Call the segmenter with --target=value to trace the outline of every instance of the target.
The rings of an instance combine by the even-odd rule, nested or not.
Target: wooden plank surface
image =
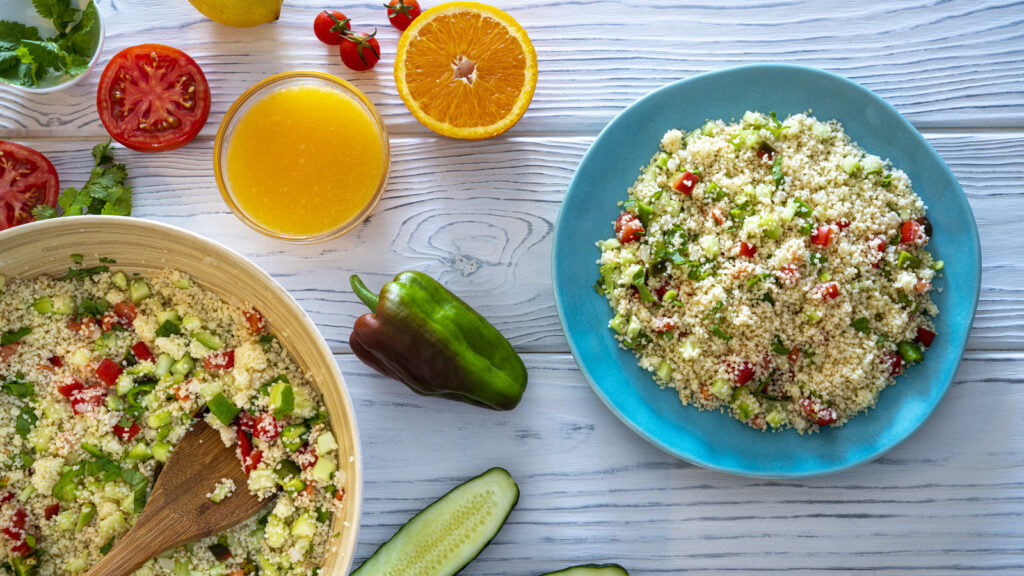
[[[117,148],[117,158],[128,165],[137,216],[171,223],[210,237],[248,256],[289,290],[321,329],[344,373],[359,421],[365,457],[364,513],[356,561],[364,559],[408,517],[459,482],[494,465],[506,466],[521,483],[521,502],[496,541],[464,572],[467,576],[536,574],[585,561],[619,561],[634,574],[936,575],[947,574],[1024,574],[1024,256],[1018,226],[1024,204],[1024,2],[958,0],[846,2],[835,0],[641,0],[583,3],[524,0],[500,3],[526,27],[539,51],[540,77],[534,102],[521,123],[505,136],[475,144],[438,138],[415,122],[398,99],[390,72],[398,33],[386,25],[378,1],[336,5],[364,28],[378,27],[384,57],[374,72],[350,73],[311,35],[310,22],[323,5],[312,0],[286,0],[280,22],[251,29],[229,29],[204,19],[183,0],[98,0],[109,30],[100,66],[122,47],[156,41],[186,49],[203,67],[215,92],[211,119],[196,142],[177,151],[148,155]],[[671,81],[740,64],[770,61],[810,65],[845,75],[885,97],[926,135],[960,180],[979,225],[983,253],[982,297],[964,361],[946,398],[917,433],[877,461],[827,477],[785,481],[742,479],[699,468],[666,455],[634,434],[599,401],[570,357],[554,308],[550,279],[551,240],[564,192],[580,159],[602,127],[633,100]],[[346,237],[315,246],[292,246],[261,237],[234,218],[219,197],[212,173],[212,139],[225,110],[246,87],[271,73],[295,69],[323,70],[351,80],[379,106],[392,135],[393,169],[386,195],[370,220]],[[353,322],[365,309],[348,288],[348,275],[358,272],[373,287],[409,267],[435,275],[493,321],[524,355],[532,382],[522,406],[503,414],[419,396],[373,372],[348,353],[347,338]],[[107,137],[94,108],[98,70],[67,92],[33,97],[0,85],[0,138],[22,141],[48,154],[66,186],[83,183],[90,167],[89,148]]]

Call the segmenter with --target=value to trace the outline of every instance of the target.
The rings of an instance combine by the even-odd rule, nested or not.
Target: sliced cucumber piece
[[[456,487],[413,517],[354,572],[351,576],[394,575],[415,574],[419,576],[451,576],[457,573],[478,555],[491,541],[503,525],[518,500],[520,490],[507,470],[495,467]]]
[[[556,575],[565,576],[628,576],[628,572],[621,566],[617,564],[587,564],[583,565],[572,566],[558,571],[546,573],[540,576],[552,576]]]

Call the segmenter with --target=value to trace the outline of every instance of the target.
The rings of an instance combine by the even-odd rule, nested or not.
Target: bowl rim
[[[382,198],[389,182],[391,161],[390,141],[386,126],[380,113],[368,96],[351,83],[329,73],[307,70],[296,70],[276,73],[260,80],[245,90],[231,105],[219,124],[215,138],[213,164],[216,182],[222,198],[234,215],[246,225],[264,235],[290,243],[307,244],[319,243],[339,237],[353,230],[371,215]],[[266,227],[249,216],[236,202],[229,185],[225,167],[229,134],[243,114],[249,104],[253,103],[278,86],[301,80],[308,81],[335,89],[354,99],[372,119],[378,131],[382,146],[384,165],[377,187],[368,203],[352,217],[335,228],[315,235],[306,236],[285,234]]]
[[[17,238],[24,238],[23,245],[40,242],[31,238],[49,230],[65,228],[62,234],[81,233],[91,229],[108,234],[120,227],[138,228],[150,235],[167,238],[168,251],[173,250],[177,243],[173,239],[185,239],[203,246],[205,257],[231,263],[232,270],[241,270],[257,279],[277,296],[288,314],[294,315],[298,322],[313,338],[316,348],[316,355],[324,357],[328,372],[327,376],[338,390],[338,395],[351,428],[344,431],[351,435],[352,452],[348,457],[356,478],[348,478],[351,489],[346,490],[346,505],[353,507],[350,523],[345,525],[345,529],[350,535],[351,549],[332,551],[333,545],[329,542],[325,557],[337,556],[335,568],[337,575],[347,574],[354,561],[362,519],[364,486],[364,471],[361,440],[356,412],[341,370],[325,340],[310,317],[289,292],[265,271],[247,258],[224,244],[171,224],[135,217],[108,215],[83,215],[30,222],[0,231],[0,247]],[[222,298],[228,298],[209,286],[199,277],[198,282]],[[7,263],[4,250],[0,250],[0,272]],[[334,516],[332,529],[337,529],[343,517],[339,514]],[[322,394],[322,379],[317,379],[313,383]],[[154,267],[160,267],[161,258],[154,257]],[[300,365],[304,371],[309,367]]]
[[[557,312],[573,357],[590,385],[605,404],[622,422],[644,439],[674,457],[705,468],[740,476],[767,478],[801,478],[836,473],[875,459],[911,436],[933,412],[952,383],[964,351],[978,303],[981,273],[980,241],[973,213],[960,185],[946,163],[925,138],[887,101],[854,81],[834,73],[807,66],[777,63],[756,63],[712,71],[671,82],[652,91],[629,105],[605,126],[584,155],[570,183],[556,222],[551,261],[552,286]],[[938,162],[940,175],[936,178],[947,178],[951,184],[950,200],[971,225],[955,232],[965,236],[957,241],[976,258],[964,265],[967,275],[959,289],[970,303],[959,310],[942,310],[946,317],[955,316],[956,339],[947,346],[951,353],[941,365],[951,366],[938,387],[929,390],[935,397],[934,402],[916,410],[912,426],[903,426],[893,434],[883,433],[875,444],[864,442],[866,455],[852,450],[837,462],[812,462],[791,470],[778,467],[752,468],[744,461],[707,454],[712,450],[705,450],[697,456],[683,449],[670,438],[663,437],[666,426],[659,419],[666,420],[643,399],[622,396],[606,379],[602,373],[596,373],[585,364],[582,337],[571,323],[570,309],[583,308],[569,294],[567,277],[575,274],[560,268],[560,253],[570,253],[570,243],[579,252],[581,239],[568,236],[566,223],[581,220],[576,214],[570,219],[568,212],[572,191],[583,185],[585,169],[593,169],[608,152],[594,152],[607,135],[629,128],[639,131],[663,126],[656,120],[630,118],[629,112],[659,102],[670,95],[680,97],[679,90],[688,90],[693,84],[727,80],[754,74],[765,76],[784,74],[825,82],[844,91],[859,102],[869,103],[898,124],[900,128],[929,159]],[[693,406],[684,406],[694,418],[725,416],[715,413],[698,413]],[[829,429],[813,436],[831,436],[830,442],[835,443],[835,430],[851,429],[849,424],[838,429]],[[689,446],[701,441],[692,430],[683,431]],[[621,350],[616,344],[616,354],[629,354],[628,362],[635,366],[636,360],[630,352]],[[876,407],[850,421],[867,418],[881,409]],[[793,86],[786,86],[782,92],[793,92]],[[631,172],[628,187],[637,175]],[[920,194],[919,183],[915,183],[915,189]],[[734,113],[737,118],[744,110]],[[900,166],[909,172],[909,166]],[[898,156],[893,157],[899,166]],[[583,233],[574,227],[573,232]],[[650,385],[657,389],[652,379]]]

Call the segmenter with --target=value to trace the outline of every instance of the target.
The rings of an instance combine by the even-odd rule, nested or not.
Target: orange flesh
[[[271,231],[286,236],[315,236],[334,230],[354,217],[370,203],[382,179],[386,164],[380,132],[373,118],[353,99],[330,88],[313,85],[293,85],[271,92],[252,104],[237,123],[226,150],[226,177],[237,206],[251,219]]]
[[[474,127],[492,125],[509,115],[526,83],[525,72],[527,67],[521,43],[499,22],[483,14],[448,14],[439,16],[408,46],[406,81],[411,96],[429,116],[457,127]],[[480,98],[475,91],[494,95],[489,98]]]

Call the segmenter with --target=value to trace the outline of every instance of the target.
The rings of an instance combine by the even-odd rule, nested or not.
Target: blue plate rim
[[[672,82],[650,92],[623,109],[602,129],[580,161],[566,191],[556,219],[551,261],[552,287],[557,313],[574,360],[593,390],[612,413],[637,434],[661,450],[683,461],[708,469],[739,476],[759,478],[783,479],[806,478],[827,475],[850,469],[878,458],[913,435],[932,414],[950,387],[962,360],[979,301],[982,267],[980,240],[975,219],[962,187],[953,172],[927,139],[889,102],[869,89],[841,75],[814,67],[781,63],[753,63],[706,72]],[[570,332],[565,303],[559,288],[561,275],[558,264],[559,248],[563,240],[559,232],[566,217],[566,202],[578,185],[581,173],[604,136],[626,121],[627,114],[664,93],[679,90],[687,84],[720,76],[749,74],[758,71],[811,74],[826,78],[860,94],[894,114],[908,131],[937,159],[945,174],[955,185],[954,201],[972,223],[968,230],[970,248],[977,256],[970,271],[974,279],[969,288],[971,305],[965,328],[951,347],[958,352],[952,370],[937,389],[937,398],[919,420],[901,436],[875,452],[831,466],[825,466],[809,471],[766,471],[726,465],[680,452],[658,437],[651,434],[621,410],[598,384],[597,379],[581,359],[582,354]]]

